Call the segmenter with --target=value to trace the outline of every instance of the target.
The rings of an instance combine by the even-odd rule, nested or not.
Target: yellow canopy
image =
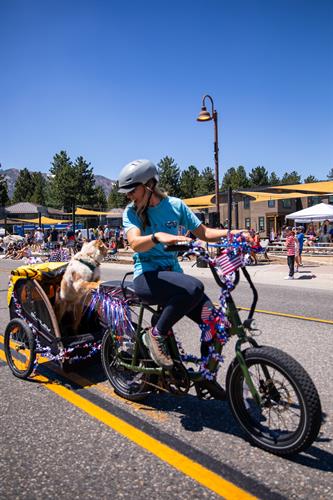
[[[306,192],[314,195],[319,194],[326,194],[333,193],[333,181],[323,181],[319,182],[316,182],[303,184],[299,184],[279,186],[274,186],[269,189],[284,191],[291,191]]]
[[[16,219],[16,221],[24,223],[41,224],[63,224],[72,222],[71,220],[67,220],[48,218],[50,217],[41,216],[40,218],[30,219]]]
[[[196,208],[207,208],[215,206],[214,205],[211,200],[216,195],[214,194],[208,194],[210,195],[206,195],[192,198],[184,199],[183,200],[184,203],[191,208],[195,207]]]
[[[273,200],[280,200],[294,198],[301,198],[309,196],[308,194],[294,192],[290,193],[284,193],[280,194],[276,193],[262,192],[240,191],[238,191],[238,193],[246,195],[250,197],[254,197],[256,199],[251,201],[254,202],[263,202]]]
[[[87,209],[81,208],[77,208],[75,212],[75,215],[80,216],[95,216],[106,215],[110,212],[98,211]]]

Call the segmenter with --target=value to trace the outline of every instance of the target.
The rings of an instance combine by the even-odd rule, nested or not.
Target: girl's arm
[[[224,229],[220,229],[210,228],[202,224],[198,228],[192,231],[199,239],[204,241],[211,242],[215,242],[224,237],[228,236],[228,230]],[[252,239],[247,231],[241,231],[248,241],[252,241]],[[230,231],[231,234],[237,234],[242,230],[236,229]]]
[[[153,248],[157,243],[168,244],[173,244],[178,242],[187,241],[192,241],[191,238],[186,237],[181,235],[175,235],[167,233],[162,232],[158,232],[148,235],[141,235],[141,231],[138,227],[134,227],[129,229],[127,233],[127,239],[131,248],[136,252],[145,252]]]

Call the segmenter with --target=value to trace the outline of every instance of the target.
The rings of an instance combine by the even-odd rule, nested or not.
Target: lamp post
[[[202,105],[201,110],[197,118],[197,121],[202,122],[213,120],[214,124],[214,151],[215,173],[215,180],[216,216],[217,220],[216,224],[218,228],[220,224],[219,194],[219,165],[218,154],[219,150],[218,145],[218,115],[216,109],[214,109],[214,103],[212,97],[209,95],[205,95],[202,100]],[[205,102],[207,98],[211,103],[211,114],[207,110]]]

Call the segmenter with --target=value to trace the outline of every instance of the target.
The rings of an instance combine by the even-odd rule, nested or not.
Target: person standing
[[[296,263],[297,267],[302,267],[303,265],[302,260],[302,256],[304,241],[305,236],[304,235],[304,230],[303,226],[299,226],[297,229],[296,238],[297,236],[298,244],[299,248],[298,255]]]
[[[285,245],[287,250],[287,259],[289,270],[289,275],[284,278],[284,279],[289,280],[293,280],[294,278],[295,257],[296,251],[296,241],[295,234],[291,227],[286,227],[285,231],[286,237]]]

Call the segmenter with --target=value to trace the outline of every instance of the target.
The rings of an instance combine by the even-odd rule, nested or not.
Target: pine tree
[[[103,186],[97,186],[95,189],[96,193],[95,194],[96,198],[96,202],[95,206],[97,206],[100,211],[105,211],[107,208],[107,201],[105,193],[103,188],[101,187]]]
[[[182,198],[191,198],[197,196],[200,180],[200,174],[198,170],[195,166],[191,165],[185,170],[181,173],[180,180],[180,194]]]
[[[30,201],[37,204],[38,205],[45,205],[46,203],[46,184],[47,184],[45,179],[41,172],[33,172],[31,175],[33,186],[33,193],[31,197]]]
[[[204,168],[199,178],[199,184],[196,196],[200,196],[204,195],[213,194],[215,191],[215,179],[214,174],[211,168],[209,167],[205,167],[207,168]]]
[[[282,178],[281,183],[283,185],[299,184],[301,181],[301,175],[300,175],[295,171],[291,171],[293,172],[285,172],[285,173]]]
[[[159,182],[161,187],[171,196],[180,196],[179,182],[180,180],[180,172],[179,168],[172,157],[166,156],[158,162],[159,178]]]
[[[280,179],[274,171],[270,174],[268,184],[271,186],[279,185],[281,184],[281,180]]]
[[[266,186],[269,184],[268,173],[264,166],[258,166],[254,168],[250,172],[249,176],[250,178],[251,186],[255,187],[258,186]]]
[[[118,182],[113,185],[108,198],[108,207],[109,209],[116,208],[124,208],[129,202],[129,200],[127,199],[125,194],[121,193],[118,192],[119,187],[119,183]]]
[[[318,179],[314,176],[312,175],[310,175],[306,177],[303,182],[305,183],[309,183],[318,182]]]
[[[250,186],[250,182],[247,176],[246,169],[241,165],[237,167],[236,171],[236,175],[237,179],[238,187],[237,189],[242,189],[247,188]]]
[[[75,199],[75,181],[73,169],[73,165],[69,157],[65,151],[61,151],[55,155],[54,155],[50,170],[51,176],[47,191],[47,201],[48,205],[61,209],[72,211],[73,203],[73,196]]]
[[[90,167],[90,163],[86,162],[82,156],[80,156],[76,159],[73,167],[76,187],[75,188],[76,191],[75,200],[76,205],[91,207],[98,204],[98,192],[96,191],[95,180],[92,167]]]
[[[9,202],[8,189],[7,182],[4,176],[5,175],[0,174],[0,206],[3,207]]]
[[[333,180],[333,168],[331,168],[327,176],[328,181],[329,180]]]
[[[34,186],[31,174],[28,169],[24,168],[20,172],[16,182],[12,200],[13,203],[26,202],[30,202],[34,191]]]

